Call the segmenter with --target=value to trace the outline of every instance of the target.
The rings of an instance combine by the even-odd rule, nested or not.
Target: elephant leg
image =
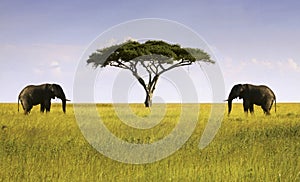
[[[245,114],[246,113],[248,113],[249,107],[249,102],[248,101],[244,101],[243,104]]]
[[[45,109],[45,107],[44,103],[41,103],[40,106],[40,112],[42,112],[43,113]]]
[[[254,104],[250,104],[250,113],[253,114],[254,114]]]
[[[273,102],[272,100],[267,100],[265,104],[263,106],[262,104],[262,109],[263,109],[265,114],[268,115],[270,115],[270,110],[272,106]]]
[[[261,106],[264,112],[264,114],[269,115],[270,115],[270,113],[266,106]]]
[[[249,107],[250,103],[248,101],[244,101],[243,103],[244,111],[245,114],[248,114]]]
[[[271,110],[273,103],[273,101],[271,101],[269,108],[269,112]]]
[[[51,102],[50,100],[46,100],[45,103],[46,112],[50,112]]]
[[[25,100],[21,100],[21,102],[24,112],[25,115],[29,114],[31,109],[32,109],[33,106],[32,105],[29,101]]]

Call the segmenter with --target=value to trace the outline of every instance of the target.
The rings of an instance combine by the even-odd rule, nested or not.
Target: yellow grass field
[[[0,111],[0,181],[300,181],[300,103],[277,103],[277,114],[272,107],[271,116],[264,116],[262,111],[259,107],[255,107],[255,115],[245,116],[241,104],[233,104],[233,109],[229,118],[225,112],[221,127],[213,140],[208,146],[201,150],[198,147],[201,136],[206,125],[210,110],[210,104],[200,104],[199,118],[195,129],[188,141],[177,151],[168,157],[156,162],[145,164],[127,164],[110,159],[93,148],[84,138],[77,124],[72,104],[67,105],[67,114],[62,113],[60,104],[53,104],[50,113],[40,114],[38,106],[34,107],[31,113],[26,116],[21,112],[17,113],[17,104],[7,104],[1,103]],[[119,120],[111,104],[97,104],[98,111],[102,116],[108,129],[118,137],[125,141],[138,144],[155,142],[169,134],[176,125],[176,120],[180,113],[181,104],[168,104],[165,118],[156,126],[150,129],[140,130],[127,126]],[[131,109],[140,117],[146,117],[150,111],[144,108],[143,104],[131,104]],[[190,121],[185,121],[188,126]]]

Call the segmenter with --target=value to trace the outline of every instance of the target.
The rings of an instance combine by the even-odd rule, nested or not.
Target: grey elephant
[[[64,92],[60,85],[56,84],[51,84],[45,83],[47,84],[35,85],[29,85],[24,88],[20,93],[18,97],[18,112],[19,110],[19,101],[20,101],[24,110],[24,114],[28,114],[32,108],[34,106],[40,104],[40,112],[44,112],[46,108],[46,112],[50,112],[51,103],[51,99],[53,99],[56,97],[62,100],[62,109],[65,114],[66,110],[66,101],[71,101],[67,99],[66,98]]]
[[[228,115],[230,114],[232,107],[232,100],[238,97],[243,100],[243,105],[245,114],[246,112],[247,114],[250,109],[250,113],[254,113],[254,104],[260,106],[263,110],[266,115],[270,115],[270,111],[274,101],[275,103],[275,113],[276,111],[276,98],[274,92],[268,87],[264,85],[259,85],[259,86],[248,84],[238,84],[233,86],[230,93],[228,99],[225,101],[228,101]]]

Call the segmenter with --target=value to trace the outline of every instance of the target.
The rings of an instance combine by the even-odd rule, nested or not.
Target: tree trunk
[[[148,85],[146,85],[144,80],[139,76],[138,75],[137,73],[132,74],[137,78],[139,82],[143,87],[146,93],[146,98],[144,103],[145,105],[145,107],[151,107],[152,105],[152,98],[155,88],[156,85],[159,77],[159,75],[155,75],[152,81],[151,76],[150,74],[149,76],[149,80]]]
[[[145,107],[151,107],[152,105],[152,98],[153,92],[146,91],[146,98],[144,103],[145,105]]]

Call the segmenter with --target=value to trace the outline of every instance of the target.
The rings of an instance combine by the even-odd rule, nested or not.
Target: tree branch
[[[159,77],[159,75],[155,75],[153,79],[150,84],[150,89],[149,87],[150,92],[153,92],[155,89],[155,87]]]
[[[160,75],[165,72],[177,67],[183,66],[190,65],[193,63],[190,61],[181,60],[181,61],[167,68],[166,68],[158,73],[158,75]]]

